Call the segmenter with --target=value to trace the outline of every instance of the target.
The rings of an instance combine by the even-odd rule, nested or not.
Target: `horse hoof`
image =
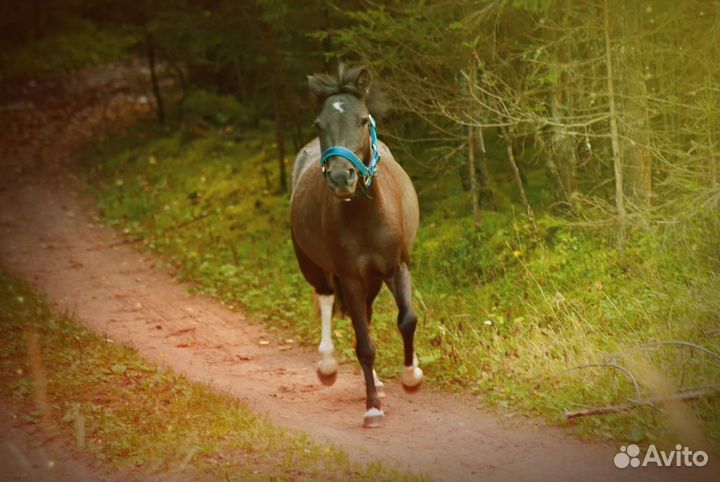
[[[406,393],[416,393],[419,389],[422,384],[423,380],[423,371],[419,367],[415,366],[411,366],[407,368],[406,366],[401,378],[402,385]]]
[[[382,422],[384,417],[384,412],[380,409],[373,407],[366,411],[364,415],[364,422],[363,424],[364,428],[378,428],[382,426]]]
[[[414,386],[408,386],[403,383],[402,386],[405,392],[409,394],[414,394],[418,392],[422,384],[422,380]]]
[[[337,370],[329,374],[323,374],[318,368],[317,374],[320,381],[323,385],[329,387],[334,385],[337,379]]]

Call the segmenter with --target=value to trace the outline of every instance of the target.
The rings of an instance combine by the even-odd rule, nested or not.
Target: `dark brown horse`
[[[363,371],[367,394],[364,422],[365,427],[380,426],[383,416],[377,386],[381,385],[374,372],[375,349],[369,333],[373,302],[384,282],[393,294],[399,311],[397,322],[404,341],[404,370],[401,377],[404,388],[415,391],[422,382],[422,371],[417,365],[413,342],[417,319],[411,303],[411,280],[408,268],[410,250],[418,228],[419,214],[417,196],[410,179],[385,145],[376,138],[373,114],[377,112],[377,97],[371,89],[371,78],[367,68],[346,68],[340,65],[337,75],[320,74],[308,77],[310,91],[320,109],[315,125],[319,136],[305,146],[296,158],[293,174],[293,192],[291,202],[291,223],[292,239],[300,269],[317,294],[320,305],[322,329],[318,375],[324,384],[331,385],[335,382],[337,370],[331,333],[331,321],[336,291],[350,315],[356,337],[356,353]]]

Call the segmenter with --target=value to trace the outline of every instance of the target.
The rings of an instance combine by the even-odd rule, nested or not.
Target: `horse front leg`
[[[380,278],[371,280],[368,284],[366,304],[367,318],[366,318],[368,327],[372,327],[373,304],[382,286],[383,280]],[[378,395],[380,398],[384,398],[385,394],[383,390],[384,384],[379,378],[375,369],[373,369],[373,376],[375,385],[378,390]]]
[[[350,278],[340,279],[342,290],[355,333],[356,341],[356,354],[362,369],[366,387],[366,411],[364,415],[364,427],[373,428],[381,426],[382,420],[384,415],[375,382],[374,372],[375,348],[370,337],[367,316],[367,301],[368,289],[362,281]]]
[[[321,340],[318,350],[322,358],[317,366],[317,375],[323,385],[330,386],[334,384],[337,378],[337,362],[333,356],[334,348],[331,326],[335,298],[330,276],[304,253],[298,244],[293,233],[292,240],[297,260],[301,271],[306,280],[313,286],[320,307],[321,323]]]
[[[332,339],[332,319],[334,299],[334,295],[328,295],[318,294],[318,301],[320,306],[321,322],[321,341],[318,348],[321,358],[317,368],[318,377],[323,385],[328,386],[332,386],[335,382],[337,378],[337,362],[333,355],[334,351],[334,345]]]
[[[417,316],[412,307],[412,290],[410,273],[406,264],[402,263],[395,272],[386,282],[395,299],[399,311],[397,321],[398,328],[402,335],[404,347],[404,368],[401,378],[403,388],[408,392],[413,393],[420,388],[423,378],[423,372],[418,365],[418,360],[414,350],[414,338],[417,322]]]

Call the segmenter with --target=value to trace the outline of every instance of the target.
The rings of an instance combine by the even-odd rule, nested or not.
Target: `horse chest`
[[[393,271],[400,261],[402,248],[402,234],[398,226],[394,222],[389,222],[386,216],[380,217],[367,212],[362,216],[343,217],[340,223],[335,215],[321,221],[321,228],[314,234],[318,237],[317,245],[323,247],[318,252],[318,263],[327,266],[331,272],[340,275],[379,275],[384,276]]]
[[[354,223],[346,225],[342,232],[338,232],[334,242],[336,251],[341,259],[340,262],[356,266],[360,270],[366,272],[370,271],[384,273],[391,271],[399,263],[402,246],[402,234],[399,223],[394,222],[392,218],[386,215],[375,217],[370,215],[363,218],[355,219]]]

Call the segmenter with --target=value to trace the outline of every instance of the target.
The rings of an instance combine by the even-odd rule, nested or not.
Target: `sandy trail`
[[[98,333],[106,334],[113,341],[134,346],[144,357],[241,399],[256,411],[267,413],[277,424],[302,430],[321,440],[341,446],[357,461],[381,460],[389,466],[426,474],[437,480],[665,480],[713,477],[717,460],[702,469],[615,469],[612,460],[618,448],[612,444],[581,441],[564,431],[527,418],[506,419],[476,407],[476,402],[426,386],[417,395],[406,395],[395,380],[386,383],[385,424],[381,429],[369,430],[361,428],[364,396],[361,378],[355,366],[341,366],[337,384],[329,389],[319,385],[313,369],[318,358],[313,349],[257,344],[261,340],[274,340],[259,326],[205,296],[194,295],[165,272],[155,268],[153,259],[138,252],[114,231],[100,226],[91,202],[77,193],[82,186],[71,174],[72,151],[101,129],[116,128],[148,110],[133,84],[123,80],[128,72],[98,69],[71,83],[65,80],[5,94],[0,121],[0,264],[44,290],[52,302]]]

